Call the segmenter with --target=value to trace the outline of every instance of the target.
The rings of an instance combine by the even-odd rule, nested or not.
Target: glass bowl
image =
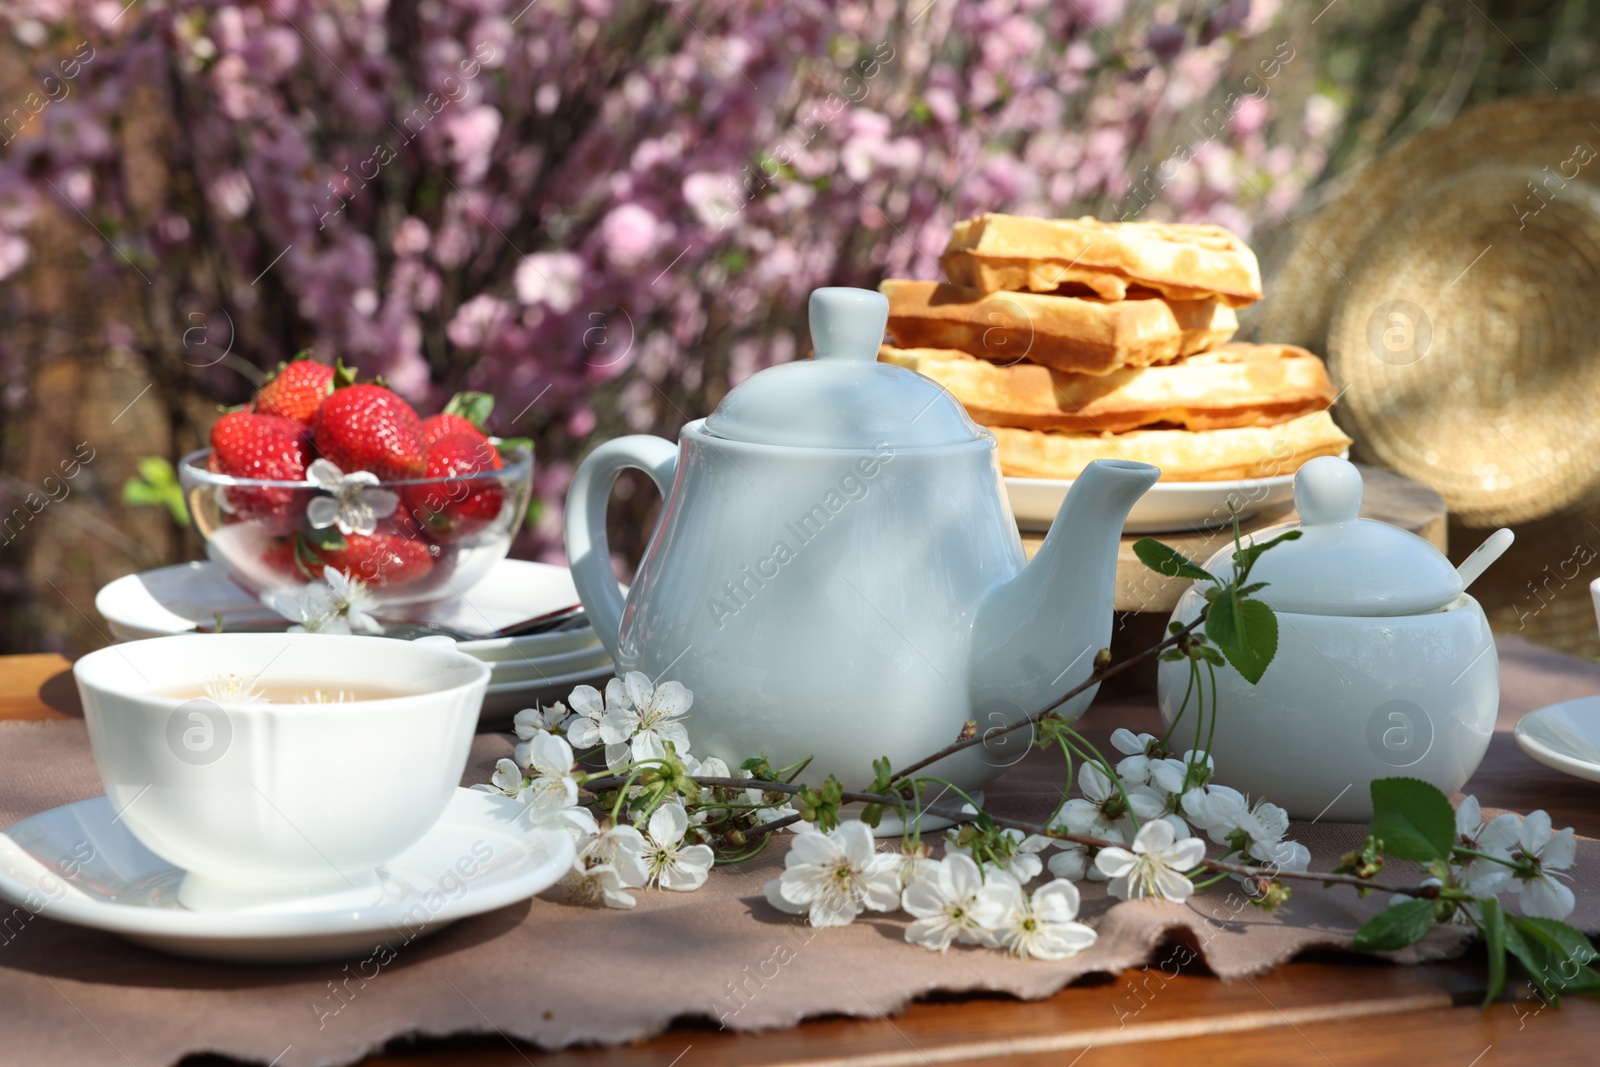
[[[327,565],[364,581],[379,603],[382,618],[403,619],[417,610],[458,597],[505,557],[525,517],[530,500],[534,460],[530,449],[503,449],[504,468],[471,475],[343,485],[332,489],[316,482],[250,479],[216,473],[206,468],[211,449],[196,450],[180,460],[179,476],[191,517],[211,559],[221,564],[235,582],[256,596],[305,586]]]

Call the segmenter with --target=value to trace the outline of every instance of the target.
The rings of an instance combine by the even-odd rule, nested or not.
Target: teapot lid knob
[[[876,291],[844,287],[826,287],[812,291],[809,303],[809,324],[816,360],[850,360],[866,362],[876,361],[888,320],[889,304],[887,297]]]
[[[1354,521],[1359,515],[1363,493],[1363,481],[1357,468],[1348,461],[1336,456],[1324,456],[1307,461],[1297,473],[1294,484],[1295,505],[1303,525],[1321,525]]]

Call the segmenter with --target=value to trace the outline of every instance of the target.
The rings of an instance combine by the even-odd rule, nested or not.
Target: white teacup
[[[442,814],[464,770],[491,668],[442,641],[409,642],[378,637],[243,633],[173,636],[122,644],[89,654],[74,665],[95,761],[110,802],[130,831],[153,852],[185,870],[178,901],[193,910],[237,909],[261,906],[363,907],[382,895],[377,869],[420,839]],[[336,693],[376,686],[401,694],[332,704],[247,703],[201,696],[206,680],[227,676],[273,691],[289,684]]]

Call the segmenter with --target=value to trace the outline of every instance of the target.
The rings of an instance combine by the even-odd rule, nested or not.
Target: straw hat
[[[1506,100],[1474,109],[1446,128],[1422,133],[1356,175],[1345,192],[1298,228],[1299,240],[1269,292],[1258,335],[1326,352],[1339,397],[1339,420],[1380,462],[1441,492],[1452,514],[1474,527],[1519,522],[1561,511],[1600,492],[1600,165],[1600,98],[1564,95]]]

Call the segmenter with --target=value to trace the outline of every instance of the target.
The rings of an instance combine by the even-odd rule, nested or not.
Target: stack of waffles
[[[1002,471],[1012,477],[1072,479],[1097,457],[1155,463],[1168,481],[1217,481],[1289,475],[1311,457],[1342,453],[1351,443],[1327,414],[1335,394],[1321,359],[1291,345],[1232,343],[1238,324],[1235,310],[1262,298],[1257,258],[1236,234],[1215,225],[1053,220],[987,214],[957,224],[940,262],[949,283],[890,279],[879,287],[890,301],[889,335],[879,358],[927,375],[946,387],[998,440]]]

